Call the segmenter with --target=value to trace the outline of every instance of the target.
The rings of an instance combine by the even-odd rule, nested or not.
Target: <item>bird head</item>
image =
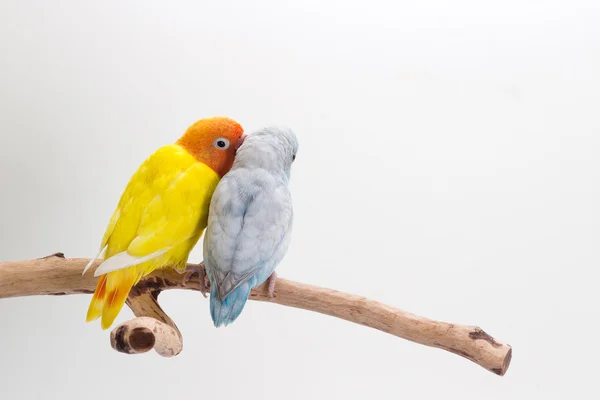
[[[200,120],[189,127],[182,137],[177,142],[199,161],[207,165],[222,177],[231,169],[235,157],[236,151],[243,142],[245,137],[242,126],[232,119],[224,117],[214,117]]]
[[[298,149],[298,141],[296,136],[290,128],[282,126],[270,126],[252,133],[243,141],[238,150],[235,163],[241,167],[247,167],[262,168],[273,173],[283,172],[289,178],[292,163],[294,162]]]

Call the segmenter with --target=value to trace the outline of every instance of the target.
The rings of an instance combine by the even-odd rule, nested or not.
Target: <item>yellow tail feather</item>
[[[96,289],[89,306],[86,321],[89,322],[101,317],[101,325],[102,329],[108,329],[112,324],[122,308],[132,287],[139,279],[139,274],[136,267],[132,267],[124,270],[116,271],[101,276],[98,282]]]

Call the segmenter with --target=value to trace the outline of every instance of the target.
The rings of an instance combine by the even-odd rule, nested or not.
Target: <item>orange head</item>
[[[222,177],[229,171],[233,163],[237,149],[242,143],[244,138],[243,129],[240,124],[233,120],[225,117],[215,117],[199,120],[189,127],[185,133],[176,143],[183,147],[199,161],[207,165]]]

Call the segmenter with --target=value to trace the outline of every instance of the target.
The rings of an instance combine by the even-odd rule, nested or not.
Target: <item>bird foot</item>
[[[275,295],[275,287],[277,276],[276,272],[273,272],[268,279],[269,283],[268,288],[269,297],[274,299]]]
[[[184,283],[187,283],[195,273],[199,274],[200,293],[206,298],[209,291],[209,287],[210,285],[208,277],[206,271],[204,261],[199,264],[195,265],[188,265],[184,271],[176,270],[180,274],[186,274],[184,278]]]

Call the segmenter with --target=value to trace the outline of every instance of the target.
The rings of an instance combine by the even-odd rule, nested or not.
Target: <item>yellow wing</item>
[[[183,148],[178,145],[168,145],[158,150],[144,162],[130,180],[109,223],[100,248],[106,250],[105,260],[94,273],[100,278],[88,311],[87,322],[102,316],[102,328],[106,329],[111,325],[122,307],[132,286],[136,284],[140,278],[156,269],[170,266],[184,269],[189,253],[195,245],[206,226],[210,201],[220,176],[203,163],[199,162]]]

